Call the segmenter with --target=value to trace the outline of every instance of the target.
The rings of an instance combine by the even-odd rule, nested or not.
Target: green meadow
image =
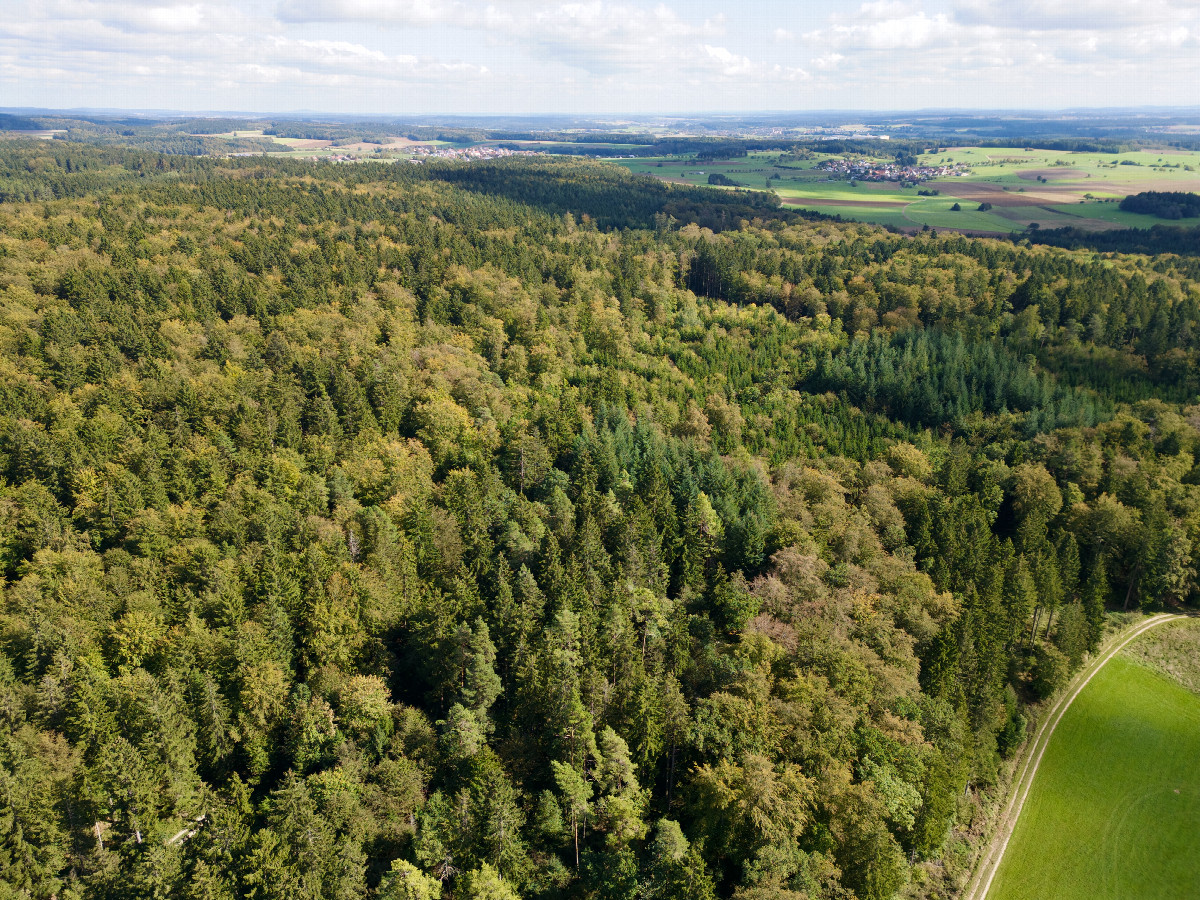
[[[903,229],[915,227],[914,221],[906,217],[905,212],[903,208],[870,210],[870,223]],[[831,216],[839,216],[848,221],[864,221],[863,214],[864,208],[859,206],[820,205],[819,212]]]
[[[1200,831],[1200,697],[1169,676],[1171,660],[1187,668],[1186,652],[1141,652],[1146,642],[1173,640],[1178,647],[1180,629],[1192,629],[1194,635],[1186,642],[1195,668],[1200,628],[1194,620],[1166,626],[1141,638],[1106,665],[1076,699],[1054,733],[987,900],[1189,900],[1200,896],[1200,869],[1196,850]]]

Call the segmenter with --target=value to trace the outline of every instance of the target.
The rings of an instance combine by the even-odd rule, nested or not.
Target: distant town
[[[917,184],[937,177],[962,176],[969,174],[969,168],[963,164],[950,164],[937,166],[919,165],[902,165],[898,163],[883,163],[876,160],[842,158],[823,161],[813,168],[829,173],[833,176],[862,181],[897,182]]]
[[[419,161],[426,159],[450,159],[470,161],[487,160],[515,156],[526,156],[545,155],[537,151],[515,150],[499,147],[481,146],[462,148],[416,146],[411,149],[413,161]]]
[[[420,163],[428,159],[448,159],[464,161],[480,161],[515,156],[527,156],[546,155],[541,151],[513,150],[508,148],[484,146],[461,148],[426,146],[417,145],[407,150],[400,158],[416,163]],[[385,159],[375,154],[358,152],[352,153],[314,154],[298,158],[316,162],[350,163],[363,161],[365,159]],[[244,157],[265,155],[263,150],[224,154],[228,157]],[[391,159],[396,157],[385,157]]]

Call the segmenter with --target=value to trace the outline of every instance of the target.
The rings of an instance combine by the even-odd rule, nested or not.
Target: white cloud
[[[905,17],[915,12],[916,8],[910,3],[899,0],[873,0],[873,2],[864,2],[859,8],[856,18],[892,19]]]
[[[1061,30],[1066,31],[1112,31],[1150,23],[1166,21],[1195,7],[1187,0],[1007,0],[1003,3],[992,0],[958,0],[956,18],[964,24],[982,24],[1033,31]]]
[[[26,16],[0,22],[0,59],[5,59],[2,78],[13,85],[53,79],[75,87],[89,82],[105,86],[104,95],[143,84],[155,91],[236,89],[238,85],[277,85],[298,88],[342,87],[383,88],[389,85],[470,82],[489,77],[487,66],[468,62],[437,59],[425,54],[393,53],[356,41],[288,36],[279,32],[273,20],[258,18],[250,11],[205,4],[154,5],[137,8],[137,4],[89,2],[67,5],[53,1],[41,9],[27,8]],[[155,105],[177,105],[168,98],[154,100]]]
[[[795,81],[807,79],[810,75],[801,68],[756,63],[747,57],[733,53],[726,48],[708,45],[702,45],[708,70],[724,78],[742,80],[752,82],[764,82]]]
[[[283,22],[293,23],[314,22],[359,21],[380,24],[429,25],[453,22],[458,24],[470,26],[485,20],[487,12],[476,5],[469,5],[449,0],[281,0],[276,9],[277,18]]]
[[[222,3],[172,2],[165,0],[138,3],[131,0],[81,0],[77,2],[51,1],[34,7],[30,19],[48,22],[90,22],[132,33],[160,33],[167,34],[206,33],[216,30],[237,30],[252,26],[252,17],[246,15],[241,6]]]
[[[167,32],[186,32],[199,30],[205,23],[205,10],[199,5],[190,5],[173,7],[153,7],[142,14],[152,30]]]
[[[629,97],[643,103],[648,90],[682,99],[697,88],[712,98],[716,84],[728,95],[740,85],[788,85],[805,79],[808,73],[793,65],[765,58],[719,40],[729,25],[722,15],[684,16],[671,7],[618,0],[499,0],[486,6],[447,0],[323,0],[246,0],[236,7],[221,0],[43,0],[22,0],[13,15],[0,20],[0,77],[5,84],[46,86],[66,99],[58,105],[97,104],[79,97],[81,85],[108,106],[124,92],[142,106],[196,106],[183,98],[206,95],[209,108],[250,108],[248,96],[298,96],[276,108],[319,107],[357,87],[362,98],[412,96],[405,87],[429,88],[450,95],[457,85],[495,86],[460,96],[490,111],[529,101],[521,94],[542,91],[538,102],[559,105],[579,94]]]
[[[943,13],[929,17],[922,12],[897,18],[887,18],[859,24],[835,25],[832,29],[807,35],[811,40],[840,48],[853,48],[875,50],[916,50],[952,38],[957,28]]]
[[[839,53],[832,52],[816,58],[811,61],[811,65],[815,68],[822,71],[830,71],[837,68],[840,63],[844,61],[846,57]]]
[[[457,29],[484,32],[494,42],[522,48],[529,55],[605,75],[621,71],[637,71],[658,65],[665,59],[687,60],[689,52],[688,42],[721,35],[724,27],[722,18],[690,22],[664,4],[651,7],[604,0],[500,0],[484,6],[444,0],[281,0],[276,10],[280,21],[292,23],[329,22],[367,22],[383,26],[451,26]]]
[[[1200,82],[1200,58],[1191,49],[1200,34],[1200,5],[1193,0],[947,0],[917,4],[896,0],[877,0],[862,4],[852,13],[832,13],[821,26],[802,36],[814,57],[809,65],[817,72],[837,71],[837,83],[883,90],[889,85],[906,87],[910,105],[1038,106],[1195,103],[1197,98],[1184,85]],[[1173,76],[1166,91],[1159,73],[1165,60],[1171,60]],[[922,85],[943,81],[942,90],[932,93]]]
[[[60,105],[108,105],[120,94],[144,105],[189,106],[216,95],[224,108],[235,108],[248,95],[279,108],[338,108],[349,99],[381,111],[406,112],[406,98],[420,97],[431,111],[628,110],[982,105],[1037,106],[1197,103],[1194,85],[1200,82],[1200,0],[762,0],[745,0],[719,14],[716,0],[458,0],[0,0],[0,83],[6,103],[23,104],[61,97]]]
[[[542,9],[505,32],[509,40],[517,42],[533,57],[551,60],[601,76],[627,75],[639,77],[653,72],[666,77],[688,76],[701,55],[696,52],[703,39],[719,36],[720,27],[712,22],[689,23],[664,6],[651,9],[597,2],[563,4]]]

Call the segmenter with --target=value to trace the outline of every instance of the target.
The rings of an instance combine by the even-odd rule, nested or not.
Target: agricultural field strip
[[[1129,643],[1145,632],[1160,625],[1185,618],[1181,615],[1159,614],[1142,623],[1131,632],[1117,635],[1107,649],[1100,654],[1095,661],[1079,672],[1067,690],[1063,692],[1039,727],[1035,736],[1024,753],[1008,803],[998,823],[996,832],[963,896],[963,900],[985,900],[1034,780],[1039,765],[1056,727],[1077,696],[1106,664]]]

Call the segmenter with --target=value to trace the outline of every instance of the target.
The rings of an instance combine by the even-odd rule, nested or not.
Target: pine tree
[[[473,628],[467,630],[463,652],[465,657],[463,682],[461,696],[464,703],[490,732],[492,726],[487,713],[502,691],[502,683],[494,668],[497,655],[496,648],[491,640],[488,627],[482,618],[477,618]]]
[[[586,821],[591,809],[591,801],[593,797],[593,787],[579,770],[572,765],[552,760],[551,766],[554,779],[569,817],[574,844],[576,870],[580,865],[580,835],[581,827],[586,827]]]
[[[1088,650],[1095,650],[1099,643],[1103,633],[1106,606],[1110,599],[1111,591],[1108,580],[1106,559],[1103,554],[1096,554],[1083,590],[1083,605],[1088,628]]]

